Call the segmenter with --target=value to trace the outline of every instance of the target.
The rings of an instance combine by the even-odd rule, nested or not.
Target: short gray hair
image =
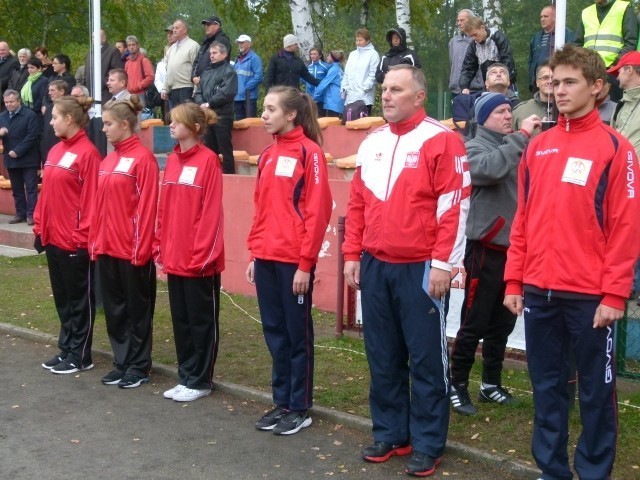
[[[462,13],[466,13],[470,18],[473,17],[477,16],[476,15],[471,9],[463,9],[458,12],[458,15]]]
[[[80,89],[81,92],[83,96],[88,97],[90,96],[90,93],[87,87],[80,85],[76,84],[72,89],[72,91],[75,89]]]
[[[209,48],[209,50],[210,50],[215,47],[219,49],[221,54],[225,54],[229,52],[228,51],[227,46],[222,43],[217,41],[213,41],[215,42],[212,42]]]
[[[5,98],[11,96],[15,96],[17,100],[21,100],[20,93],[17,91],[12,89],[8,89],[3,93],[3,97]]]
[[[126,37],[126,43],[134,43],[138,45],[140,45],[140,43],[137,37],[133,35],[130,35]]]
[[[18,52],[18,56],[21,55],[27,55],[28,58],[32,57],[32,53],[30,49],[26,48],[20,48]]]

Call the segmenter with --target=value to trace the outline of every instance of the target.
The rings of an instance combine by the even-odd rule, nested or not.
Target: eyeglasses
[[[552,80],[552,76],[550,75],[543,75],[545,76],[538,77],[537,80],[542,80],[547,81]]]

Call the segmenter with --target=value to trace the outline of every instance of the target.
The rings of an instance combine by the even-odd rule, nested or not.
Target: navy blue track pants
[[[254,274],[264,336],[272,359],[272,382],[273,402],[280,407],[295,411],[307,410],[312,406],[313,394],[314,350],[314,333],[311,312],[314,271],[311,272],[309,289],[306,295],[294,295],[292,290],[294,275],[298,267],[294,264],[256,259],[254,265]]]
[[[362,256],[360,280],[365,347],[371,375],[369,400],[372,419],[374,440],[397,444],[411,440],[414,450],[439,458],[444,450],[448,431],[449,409],[448,355],[446,334],[445,311],[439,300],[434,300],[427,294],[431,263],[423,262],[395,264],[381,261],[366,253]]]
[[[578,300],[558,298],[526,293],[524,297],[524,309],[527,361],[533,387],[535,412],[532,445],[532,452],[545,480],[572,479],[567,452],[569,408],[570,402],[567,384],[570,374],[570,351],[574,352],[577,369],[580,412],[583,429],[578,440],[574,461],[574,466],[581,480],[600,480],[609,479],[615,458],[617,433],[617,413],[614,327],[593,328],[593,319],[600,300]]]

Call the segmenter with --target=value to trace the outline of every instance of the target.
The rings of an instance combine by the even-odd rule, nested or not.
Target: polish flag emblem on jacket
[[[405,162],[405,168],[417,168],[418,164],[419,156],[419,152],[409,152],[407,155]]]

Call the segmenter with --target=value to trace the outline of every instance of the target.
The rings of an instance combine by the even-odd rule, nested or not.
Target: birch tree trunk
[[[412,46],[411,33],[411,26],[410,19],[411,21],[410,6],[410,0],[396,0],[396,22],[399,27],[404,29],[406,33],[406,37],[407,45]]]
[[[483,0],[484,14],[484,18],[486,25],[490,28],[495,27],[500,28],[502,24],[502,18],[501,20],[502,13],[501,8],[501,4],[500,0]]]
[[[299,42],[300,54],[305,60],[309,60],[309,50],[314,46],[314,27],[311,15],[311,7],[308,0],[289,0],[290,9],[291,9],[292,22],[294,33],[297,37]]]
[[[360,24],[360,27],[366,27],[368,23],[369,11],[369,4],[368,0],[361,0]]]

